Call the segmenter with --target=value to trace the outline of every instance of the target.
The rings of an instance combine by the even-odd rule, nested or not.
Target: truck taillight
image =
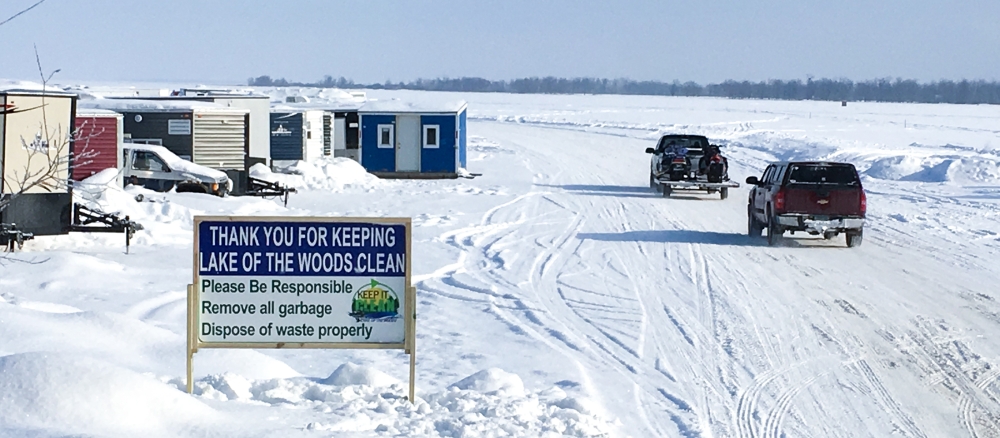
[[[866,214],[867,204],[867,200],[865,192],[862,189],[860,199],[860,212],[862,215]]]
[[[773,199],[774,209],[776,213],[784,212],[785,206],[785,189],[781,189],[774,195]]]

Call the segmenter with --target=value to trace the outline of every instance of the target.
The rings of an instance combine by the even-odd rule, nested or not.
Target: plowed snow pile
[[[333,158],[326,157],[310,162],[300,161],[277,172],[273,172],[266,166],[262,164],[255,164],[250,170],[251,176],[273,182],[277,182],[298,189],[340,191],[348,187],[372,188],[379,184],[379,179],[369,173],[357,162],[348,158],[337,157]]]

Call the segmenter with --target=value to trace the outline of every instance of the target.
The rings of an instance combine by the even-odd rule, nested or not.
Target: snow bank
[[[524,386],[522,381],[517,375],[511,374],[497,368],[490,368],[492,369],[483,370],[464,379],[452,385],[452,387],[462,390],[469,390],[492,394],[499,393],[505,393],[513,395],[524,395]]]
[[[425,394],[412,404],[404,396],[407,390],[401,382],[373,368],[348,363],[340,366],[330,377],[319,382],[305,378],[252,381],[230,373],[205,378],[195,383],[196,394],[207,399],[313,409],[327,414],[329,420],[301,425],[304,430],[412,436],[606,436],[615,431],[615,426],[587,407],[590,401],[567,396],[564,391],[556,387],[540,392],[526,391],[519,377],[496,368],[483,370],[457,382],[445,391]]]
[[[74,184],[74,200],[91,208],[95,208],[108,213],[115,213],[123,217],[128,215],[131,220],[141,223],[145,230],[136,234],[136,244],[149,244],[167,240],[174,241],[181,237],[178,233],[189,231],[193,225],[193,215],[197,212],[185,206],[172,202],[163,194],[140,187],[132,186],[123,189],[116,180],[118,169],[106,169],[90,177]]]
[[[322,381],[323,384],[344,386],[349,385],[361,385],[390,386],[399,382],[398,380],[374,368],[361,366],[351,363],[345,363],[339,367],[326,379]]]
[[[951,157],[939,156],[917,157],[910,155],[901,155],[881,158],[874,160],[865,172],[869,176],[880,179],[936,183],[950,182],[962,184],[995,183],[1000,182],[1000,162],[994,159],[981,157]]]
[[[193,424],[202,423],[214,417],[214,411],[200,401],[156,380],[108,363],[85,357],[48,353],[26,353],[0,357],[0,423],[8,430],[17,428],[27,431],[70,434],[74,435],[165,436],[176,435],[180,428],[190,429]]]
[[[292,165],[282,169],[277,173],[270,170],[267,166],[259,163],[250,168],[251,176],[269,181],[276,182],[300,189],[339,191],[347,187],[374,187],[379,183],[379,179],[369,173],[357,162],[348,158],[338,157],[326,157],[313,161],[299,161]]]

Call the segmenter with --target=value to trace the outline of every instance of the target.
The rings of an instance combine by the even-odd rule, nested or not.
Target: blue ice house
[[[399,178],[457,178],[460,169],[466,169],[467,125],[467,103],[463,101],[441,104],[418,104],[402,102],[397,100],[373,101],[364,104],[358,111],[361,127],[361,164],[366,170],[380,177]]]

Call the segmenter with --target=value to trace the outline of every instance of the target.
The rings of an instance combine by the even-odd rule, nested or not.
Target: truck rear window
[[[792,165],[789,177],[789,183],[827,184],[853,185],[858,183],[858,178],[856,170],[853,166],[843,165]]]

